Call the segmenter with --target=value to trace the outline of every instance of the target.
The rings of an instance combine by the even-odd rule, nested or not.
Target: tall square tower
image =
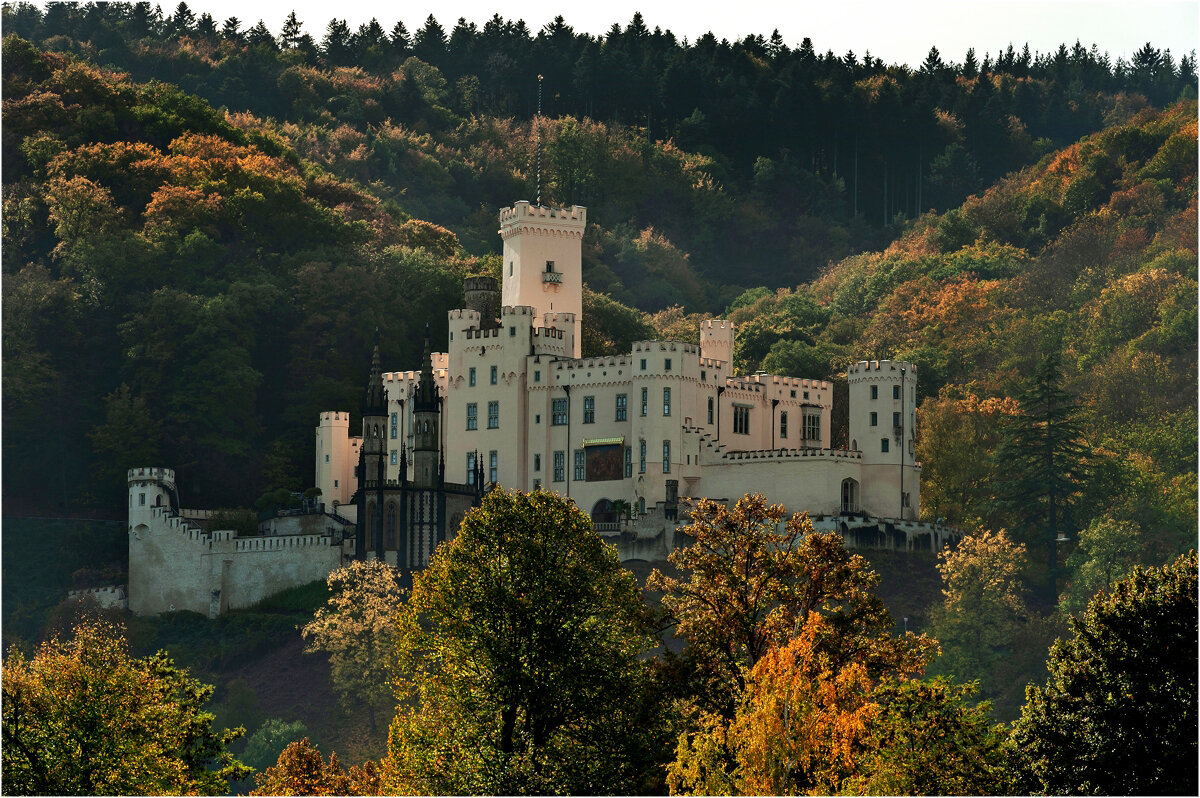
[[[532,205],[527,201],[519,201],[510,208],[503,208],[499,215],[503,252],[502,304],[506,306],[533,306],[535,319],[543,319],[548,314],[555,314],[557,319],[567,319],[572,328],[573,346],[572,357],[580,358],[582,305],[582,270],[581,257],[582,237],[586,224],[586,209],[580,205],[567,208]]]

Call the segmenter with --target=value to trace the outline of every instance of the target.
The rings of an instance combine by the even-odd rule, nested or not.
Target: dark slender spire
[[[439,410],[438,396],[433,374],[431,346],[429,325],[427,322],[425,330],[424,350],[422,360],[420,381],[417,390],[414,402],[414,412],[430,411],[435,412]]]
[[[362,407],[362,415],[386,415],[387,409],[387,396],[386,391],[383,387],[383,383],[380,362],[379,333],[377,328],[370,372]]]

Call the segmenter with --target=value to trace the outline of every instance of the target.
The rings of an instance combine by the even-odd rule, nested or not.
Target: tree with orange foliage
[[[746,686],[745,673],[773,648],[782,646],[816,614],[824,619],[817,644],[836,671],[857,662],[873,677],[885,671],[911,671],[920,667],[935,642],[923,636],[891,637],[892,619],[873,591],[879,579],[862,556],[846,552],[840,534],[816,532],[806,513],[796,513],[786,520],[783,505],[769,505],[760,493],[742,497],[732,509],[716,501],[701,499],[691,511],[691,523],[681,531],[695,542],[670,554],[669,563],[690,576],[686,581],[668,577],[655,569],[647,584],[648,589],[664,592],[662,603],[675,622],[677,634],[687,639],[692,652],[712,667],[724,684],[725,711]]]
[[[351,766],[349,771],[344,770],[335,753],[331,753],[327,764],[323,760],[320,751],[305,738],[289,744],[280,755],[277,764],[255,775],[257,787],[250,795],[271,795],[351,795],[356,796],[379,795],[381,791],[380,778],[374,763],[369,760],[362,766]]]

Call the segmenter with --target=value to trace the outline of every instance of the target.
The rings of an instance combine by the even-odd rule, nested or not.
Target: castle
[[[849,367],[848,449],[831,448],[833,386],[826,381],[732,372],[735,325],[719,318],[702,322],[699,345],[675,341],[637,341],[627,353],[581,358],[582,242],[586,221],[584,207],[556,208],[521,202],[500,211],[503,280],[479,276],[465,281],[465,308],[449,311],[448,353],[431,352],[428,336],[419,370],[382,373],[377,346],[361,407],[361,435],[351,435],[349,411],[323,411],[315,431],[315,480],[323,502],[316,511],[271,518],[253,539],[198,528],[180,508],[169,469],[135,469],[130,472],[130,609],[141,614],[188,608],[214,615],[229,607],[245,606],[283,588],[317,579],[351,557],[382,557],[401,568],[425,567],[437,545],[453,536],[462,517],[489,486],[560,492],[591,516],[598,532],[617,543],[622,559],[662,560],[674,546],[680,497],[731,499],[756,491],[794,511],[809,510],[817,526],[842,530],[850,545],[937,550],[956,532],[919,520],[920,466],[914,458],[916,366],[903,362],[863,361]]]

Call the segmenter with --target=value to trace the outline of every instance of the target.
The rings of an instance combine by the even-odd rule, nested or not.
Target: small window
[[[641,416],[645,417],[648,413],[648,388],[641,388]]]
[[[516,333],[516,329],[515,326],[511,326],[510,325],[509,330],[510,337],[515,337]]]
[[[644,372],[647,368],[647,359],[643,358],[640,361],[640,369]]]
[[[488,404],[488,429],[499,429],[499,401],[490,401]]]
[[[662,469],[663,473],[671,473],[671,448],[670,441],[663,441],[663,462]]]
[[[663,388],[663,416],[667,417],[671,415],[671,388]]]
[[[870,388],[870,398],[875,401],[878,397],[878,386],[872,385]]]
[[[900,385],[893,385],[893,399],[898,400],[901,398],[900,393]]]
[[[535,414],[535,424],[540,424],[540,414]]]
[[[616,396],[615,421],[627,421],[627,394],[623,393]]]
[[[476,385],[476,367],[470,367],[468,373],[468,384],[472,387]]]
[[[881,452],[885,453],[889,452],[889,440],[886,438],[881,438]]]
[[[807,391],[803,392],[803,399],[808,400],[809,398],[809,393],[810,392]],[[794,392],[793,395],[794,397]]]
[[[901,414],[898,412],[893,412],[893,419],[892,423],[893,427],[899,427],[901,424]]]
[[[534,383],[540,383],[541,379],[541,374],[540,370],[534,370]]]
[[[534,460],[533,469],[536,473],[541,471],[541,460],[540,453],[534,453]]]
[[[533,479],[533,490],[536,491],[541,489],[542,483],[540,479]]]
[[[494,385],[498,384],[498,366],[490,366],[490,383]]]
[[[878,416],[877,412],[870,412],[870,426],[878,426]]]
[[[548,274],[554,272],[555,261],[550,260],[546,260],[546,266],[545,270]]]
[[[672,358],[666,358],[664,362],[664,371],[672,371]]]
[[[334,486],[336,489],[339,485],[339,480],[334,479]]]
[[[489,482],[493,483],[493,484],[498,482],[498,454],[497,450],[491,450],[489,453]]]
[[[785,411],[780,413],[780,422],[779,426],[780,434],[780,438],[785,439],[788,437],[788,413]]]
[[[477,429],[477,403],[468,403],[466,406],[466,430],[473,430]]]
[[[324,460],[327,463],[331,462],[330,461],[330,455],[325,453]]]
[[[390,450],[390,465],[398,465],[398,454],[396,450]]]
[[[790,390],[790,398],[795,399],[796,397],[796,391],[794,390]]]
[[[646,473],[647,448],[646,442],[642,439],[639,446],[639,473]]]
[[[146,502],[146,493],[139,493],[139,506],[145,506]]]
[[[624,476],[629,479],[632,475],[632,447],[625,447],[624,458]]]
[[[714,422],[714,397],[708,397],[707,402],[707,424],[711,426]]]
[[[582,423],[587,424],[592,424],[595,420],[595,396],[585,396],[583,400],[583,416]]]
[[[561,482],[565,481],[565,451],[555,451],[553,454],[553,482]]]
[[[552,425],[564,425],[568,423],[569,415],[568,398],[552,399]]]
[[[583,449],[576,449],[574,452],[574,481],[585,481],[585,454]]]
[[[466,454],[467,477],[467,485],[475,485],[475,475],[476,465],[474,452],[470,452]]]
[[[706,370],[701,370],[701,381],[705,381],[706,379]]]

